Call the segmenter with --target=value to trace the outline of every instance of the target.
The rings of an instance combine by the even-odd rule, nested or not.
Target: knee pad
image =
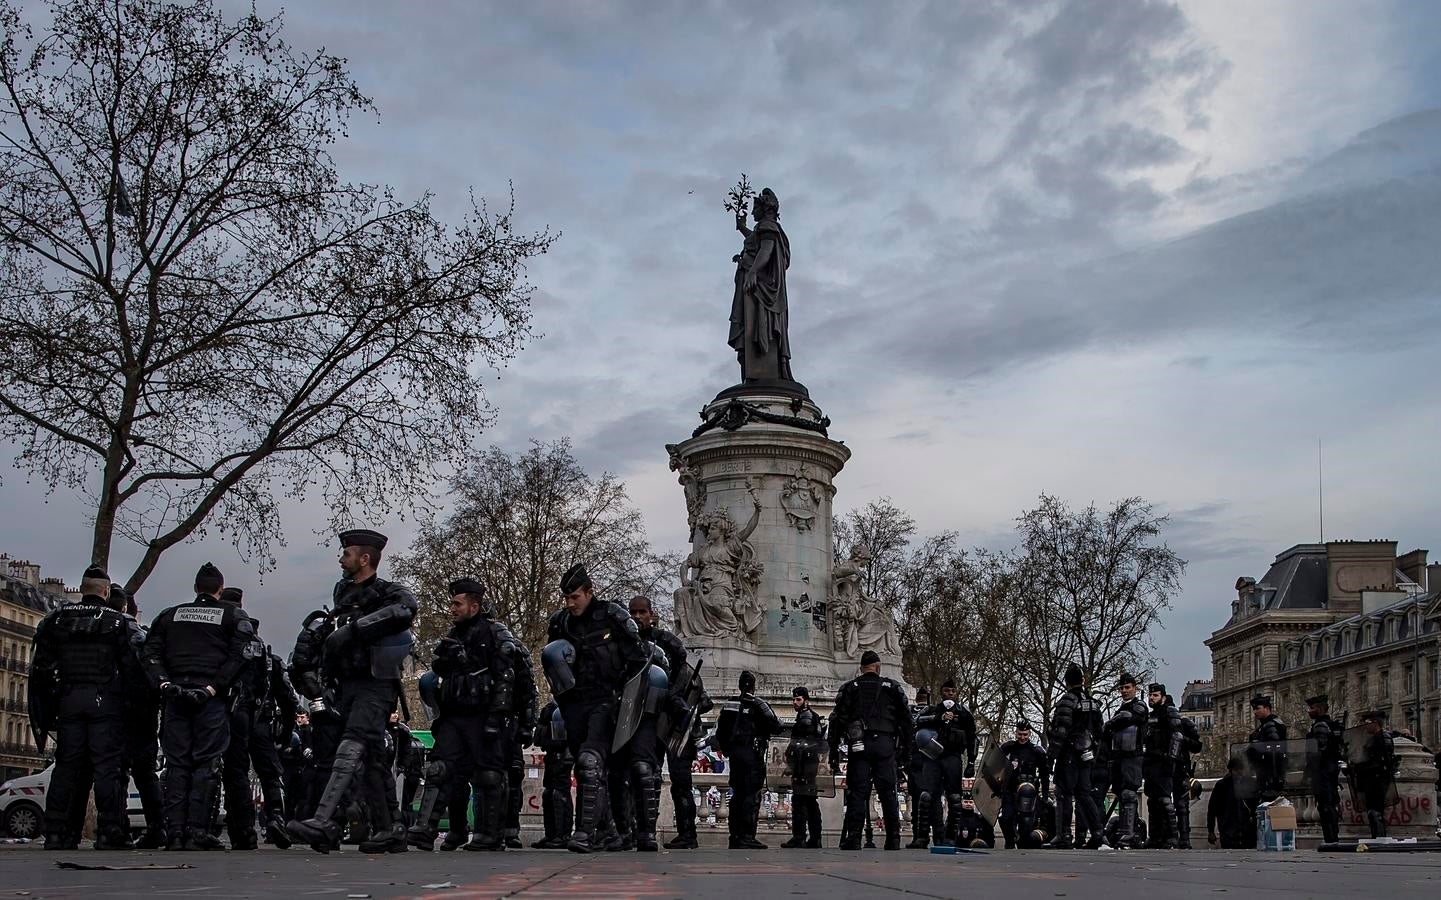
[[[947,794],[947,802],[954,808],[959,809],[962,802],[962,796],[959,792],[952,794]]]
[[[1127,788],[1120,791],[1120,799],[1123,804],[1134,805],[1140,801],[1138,795],[1135,790]]]
[[[337,749],[332,767],[334,771],[353,773],[359,772],[363,766],[365,751],[363,743],[353,740],[347,740],[341,742]]]
[[[448,762],[440,760],[433,760],[428,763],[425,770],[425,778],[427,782],[442,782],[448,780],[450,776],[450,766]]]
[[[638,781],[643,782],[653,777],[655,773],[653,766],[648,761],[642,760],[637,760],[632,763],[630,767],[630,776]]]
[[[590,750],[582,750],[577,759],[575,766],[577,782],[588,784],[599,784],[602,779],[603,767],[600,755]]]
[[[927,807],[931,803],[932,797],[931,792],[923,790],[919,795],[919,798],[918,802],[921,807]]]
[[[476,781],[478,786],[484,788],[497,788],[507,783],[506,773],[501,771],[487,769],[479,771],[476,776]]]

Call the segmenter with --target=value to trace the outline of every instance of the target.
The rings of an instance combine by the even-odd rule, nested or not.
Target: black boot
[[[373,832],[371,838],[360,844],[359,849],[366,854],[393,853],[399,853],[408,851],[407,831],[402,821],[397,820],[392,822],[388,831],[383,832],[379,831]]]
[[[253,851],[258,849],[258,842],[256,834],[252,828],[235,835],[231,836],[229,849],[236,851]]]
[[[1127,792],[1130,796],[1123,795],[1120,806],[1116,849],[1137,849],[1139,844],[1136,833],[1138,806],[1138,799],[1133,792]]]
[[[351,786],[362,769],[364,757],[364,744],[355,740],[343,740],[337,749],[330,777],[312,818],[303,821],[291,821],[286,824],[287,835],[294,841],[307,844],[318,853],[326,854],[338,843],[340,836],[340,827],[334,820],[335,814],[341,807]]]
[[[166,837],[163,826],[148,826],[135,843],[134,848],[138,850],[152,850],[161,848],[165,845]]]
[[[931,821],[932,813],[931,809],[932,797],[929,792],[924,791],[918,795],[915,806],[911,811],[911,817],[913,836],[910,842],[906,845],[908,849],[927,849],[930,843]]]
[[[117,825],[99,829],[93,846],[97,850],[133,850],[134,846],[125,830]]]
[[[202,851],[220,851],[226,849],[223,843],[205,828],[189,827],[186,836],[186,849]]]
[[[1071,849],[1074,845],[1074,837],[1072,824],[1073,818],[1073,796],[1056,796],[1056,819],[1057,835],[1044,846],[1051,849]]]
[[[689,789],[685,789],[682,796],[678,796],[678,792],[672,791],[677,829],[677,835],[663,845],[668,849],[698,849],[696,833],[696,819],[697,811],[694,798]]]
[[[506,773],[493,770],[484,770],[478,773],[476,780],[476,831],[464,849],[471,851],[500,851],[506,849],[503,831],[507,785]]]

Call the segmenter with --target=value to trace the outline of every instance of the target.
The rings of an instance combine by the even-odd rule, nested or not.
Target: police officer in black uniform
[[[568,850],[585,854],[601,849],[599,829],[605,817],[607,798],[607,763],[613,743],[617,700],[627,680],[645,666],[649,659],[634,619],[617,603],[596,599],[593,584],[583,564],[576,564],[562,576],[560,587],[565,606],[554,614],[547,625],[550,642],[543,653],[544,668],[563,715],[568,744],[575,759],[578,817]]]
[[[670,787],[677,835],[665,844],[667,849],[697,849],[696,826],[697,809],[693,791],[692,766],[696,758],[694,740],[685,740],[681,754],[673,753],[668,745],[671,734],[657,734],[656,762],[663,758],[670,775]],[[638,627],[641,637],[662,652],[671,690],[669,723],[672,728],[682,728],[688,708],[680,693],[682,676],[689,664],[688,652],[679,637],[659,624],[650,599],[641,594],[630,600],[629,610]],[[702,712],[709,708],[709,700],[701,704]]]
[[[841,742],[848,744],[846,816],[841,850],[859,850],[873,783],[879,793],[886,833],[885,850],[900,850],[899,807],[897,793],[897,765],[905,766],[913,749],[908,705],[901,684],[880,675],[880,656],[869,649],[861,657],[862,674],[841,687],[829,720],[830,763],[833,770],[839,768]]]
[[[222,780],[226,802],[226,826],[232,850],[254,850],[258,846],[250,781],[252,761],[262,789],[267,840],[283,849],[292,845],[284,831],[283,774],[270,723],[274,703],[270,652],[258,635],[258,623],[252,616],[251,625],[255,632],[246,665],[232,687],[229,705],[230,738],[224,755]],[[243,590],[229,585],[221,592],[220,600],[243,611]],[[294,700],[289,705],[293,716]]]
[[[662,708],[670,712],[679,700],[670,690],[673,675],[679,675],[686,665],[687,653],[679,639],[666,629],[657,626],[649,597],[639,595],[629,600],[628,609],[653,665],[666,674],[666,688],[662,691],[652,669],[647,676],[646,711],[630,740],[611,757],[608,778],[612,815],[620,834],[606,845],[608,850],[658,851],[656,832],[662,780],[662,764],[666,757],[666,745],[659,731]],[[668,724],[684,716],[667,715]],[[689,765],[684,777],[689,778]]]
[[[118,583],[113,583],[105,605],[125,616],[135,663],[125,686],[124,746],[122,779],[133,779],[146,822],[146,829],[135,842],[135,849],[148,850],[163,847],[165,843],[164,801],[157,770],[160,699],[138,662],[142,658],[146,629],[138,623],[138,608],[133,598]],[[77,786],[74,795],[76,802],[72,808],[71,834],[82,833],[87,810],[85,801],[90,791],[92,771],[87,768],[82,786]]]
[[[224,585],[220,571],[208,562],[198,570],[194,584],[196,599],[165,610],[153,620],[144,647],[144,663],[150,679],[165,699],[162,742],[166,762],[165,793],[170,850],[223,850],[223,846],[209,831],[212,804],[229,738],[230,724],[227,703],[232,685],[256,655],[256,638],[252,621],[236,607],[218,600]]]
[[[779,721],[769,704],[754,695],[756,680],[753,672],[742,671],[738,680],[739,696],[728,704],[722,715],[733,714],[733,726],[725,726],[728,733],[722,739],[728,760],[729,785],[732,792],[729,820],[729,849],[766,849],[766,845],[756,838],[762,794],[765,785],[767,748],[771,738],[781,730]]]
[[[307,789],[305,772],[311,749],[310,743],[311,727],[308,712],[300,708],[293,717],[294,725],[280,751],[283,769],[283,781],[286,812],[287,818],[301,818]],[[303,814],[308,817],[308,812]]]
[[[323,670],[324,642],[333,628],[329,608],[313,611],[305,617],[290,657],[290,679],[305,701],[308,725],[303,754],[302,780],[303,788],[286,821],[312,818],[327,783],[344,727],[338,708],[338,688],[336,674]],[[331,849],[339,849],[338,839]]]
[[[1340,800],[1339,786],[1340,764],[1345,754],[1344,731],[1340,724],[1329,716],[1329,699],[1324,693],[1305,699],[1312,726],[1308,734],[1307,778],[1316,802],[1324,843],[1333,844],[1339,840]]]
[[[1174,705],[1168,703],[1164,684],[1152,683],[1148,685],[1148,720],[1145,735],[1143,763],[1144,790],[1148,807],[1148,846],[1154,849],[1175,849],[1180,838],[1174,801],[1176,765],[1180,758],[1185,738],[1180,714]]]
[[[819,849],[822,845],[822,819],[818,800],[817,765],[824,738],[824,730],[822,718],[811,708],[808,689],[803,685],[793,688],[793,704],[795,708],[795,721],[791,730],[791,739],[786,758],[791,769],[792,809],[791,813],[792,839],[780,845],[783,849],[798,848]]]
[[[1088,838],[1088,846],[1093,849],[1100,846],[1102,839],[1102,824],[1091,781],[1096,753],[1101,740],[1102,724],[1099,706],[1083,687],[1084,676],[1081,668],[1073,663],[1068,666],[1064,676],[1066,691],[1057,702],[1050,724],[1048,754],[1053,762],[1056,785],[1056,836],[1047,846],[1066,850],[1076,845],[1072,828],[1073,810]]]
[[[530,846],[540,849],[565,849],[569,842],[574,824],[574,808],[571,790],[574,761],[567,744],[564,723],[557,702],[553,697],[540,712],[534,734],[533,743],[544,752],[542,811],[544,837]]]
[[[354,529],[340,533],[340,564],[344,577],[334,588],[332,614],[309,620],[322,637],[320,671],[334,679],[339,716],[343,723],[329,777],[311,819],[289,821],[285,827],[291,838],[325,854],[337,844],[342,829],[336,819],[352,786],[359,783],[364,803],[372,809],[372,822],[379,825],[387,852],[402,852],[407,848],[404,822],[391,821],[388,799],[395,787],[386,790],[385,725],[399,698],[401,667],[413,644],[410,629],[418,608],[416,598],[404,586],[378,578],[376,571],[388,538],[372,530]]]
[[[1150,711],[1145,700],[1140,697],[1136,678],[1127,672],[1120,677],[1118,687],[1122,701],[1120,707],[1105,724],[1104,731],[1109,747],[1111,785],[1120,802],[1117,849],[1135,849],[1138,845],[1136,834],[1140,791],[1143,780],[1143,758],[1146,732]]]
[[[1006,849],[1012,849],[1019,843],[1023,846],[1032,845],[1031,834],[1035,827],[1038,803],[1048,792],[1050,773],[1050,762],[1046,752],[1032,741],[1032,730],[1028,721],[1023,719],[1016,722],[1014,739],[1001,745],[1000,752],[1007,760],[1010,770],[1001,799],[1000,821]]]
[[[1248,745],[1245,752],[1257,776],[1258,794],[1251,800],[1253,817],[1260,803],[1272,801],[1279,797],[1284,786],[1286,759],[1284,744],[1288,735],[1288,726],[1275,714],[1271,696],[1257,694],[1251,701],[1256,726],[1248,737]]]
[[[931,820],[932,839],[937,846],[953,846],[954,830],[963,802],[963,780],[974,776],[974,767],[978,746],[977,730],[973,714],[959,702],[957,689],[953,680],[947,680],[941,687],[941,701],[928,708],[916,720],[917,729],[933,730],[939,751],[936,756],[927,756],[922,769],[924,793],[930,796],[929,813]]]
[[[103,569],[92,565],[83,573],[80,601],[57,608],[39,623],[33,640],[32,697],[44,696],[49,709],[32,710],[32,727],[42,748],[53,717],[56,740],[56,760],[46,798],[45,822],[46,850],[75,849],[80,832],[71,830],[70,819],[80,787],[93,770],[98,829],[95,849],[131,849],[126,812],[127,791],[123,768],[126,685],[134,682],[137,663],[124,616],[106,605],[111,583]]]
[[[416,823],[414,806],[417,800],[426,762],[426,748],[420,739],[407,729],[407,747],[400,770],[402,775],[402,790],[399,799],[403,819],[408,827]]]
[[[523,688],[523,647],[503,624],[484,616],[485,587],[474,579],[464,578],[450,583],[452,627],[436,646],[431,668],[440,677],[438,718],[431,727],[435,742],[426,771],[425,789],[416,824],[408,830],[411,845],[423,850],[433,849],[442,808],[454,780],[474,783],[477,809],[474,834],[465,849],[480,851],[505,850],[503,828],[508,787],[507,770],[517,728],[518,687]]]
[[[929,794],[924,805],[921,799],[922,793],[923,765],[926,758],[921,752],[913,753],[904,773],[909,803],[910,817],[912,829],[912,840],[906,845],[908,849],[925,849],[929,846],[930,816],[921,806],[929,806]],[[910,709],[912,738],[913,742],[916,729],[916,720],[930,705],[930,693],[927,687],[921,686],[916,689],[915,700]]]
[[[1371,838],[1387,837],[1385,808],[1389,799],[1399,763],[1394,751],[1394,740],[1384,726],[1386,714],[1381,710],[1371,710],[1361,714],[1366,736],[1360,760],[1353,764],[1353,780],[1362,797]]]
[[[1193,755],[1200,752],[1204,746],[1198,728],[1192,719],[1182,716],[1180,722],[1183,738],[1180,753],[1176,761],[1173,779],[1174,785],[1173,792],[1178,828],[1177,849],[1192,850],[1190,815],[1195,767]],[[1168,694],[1165,702],[1174,707],[1174,699]]]

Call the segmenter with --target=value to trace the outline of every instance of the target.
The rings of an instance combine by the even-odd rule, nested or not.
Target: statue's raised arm
[[[754,484],[750,479],[746,479],[746,489],[753,502],[753,512],[746,524],[737,535],[737,540],[742,543],[746,541],[758,525],[762,506]]]

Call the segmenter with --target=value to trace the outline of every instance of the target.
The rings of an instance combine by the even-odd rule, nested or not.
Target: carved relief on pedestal
[[[758,596],[764,568],[755,558],[755,551],[748,539],[759,523],[761,504],[755,486],[747,478],[746,487],[753,504],[753,513],[744,527],[739,530],[727,510],[719,509],[699,516],[696,524],[700,534],[697,544],[681,566],[681,586],[674,594],[678,630],[685,638],[737,637],[754,643],[758,641],[765,616],[765,604]]]
[[[666,448],[669,455],[669,468],[678,473],[678,482],[683,488],[686,506],[689,535],[693,540],[699,518],[704,508],[706,496],[706,486],[701,479],[701,466],[690,466],[686,459],[679,454],[676,444],[667,444]]]
[[[873,650],[884,656],[898,656],[900,652],[895,623],[890,611],[882,603],[867,596],[863,584],[864,572],[871,559],[871,553],[864,544],[857,544],[852,550],[849,558],[836,564],[832,572],[831,594],[829,607],[835,649],[850,659],[857,659],[865,650]]]
[[[809,531],[814,525],[823,498],[822,487],[812,478],[808,467],[802,463],[794,476],[786,480],[782,489],[780,504],[790,524],[799,531]]]

